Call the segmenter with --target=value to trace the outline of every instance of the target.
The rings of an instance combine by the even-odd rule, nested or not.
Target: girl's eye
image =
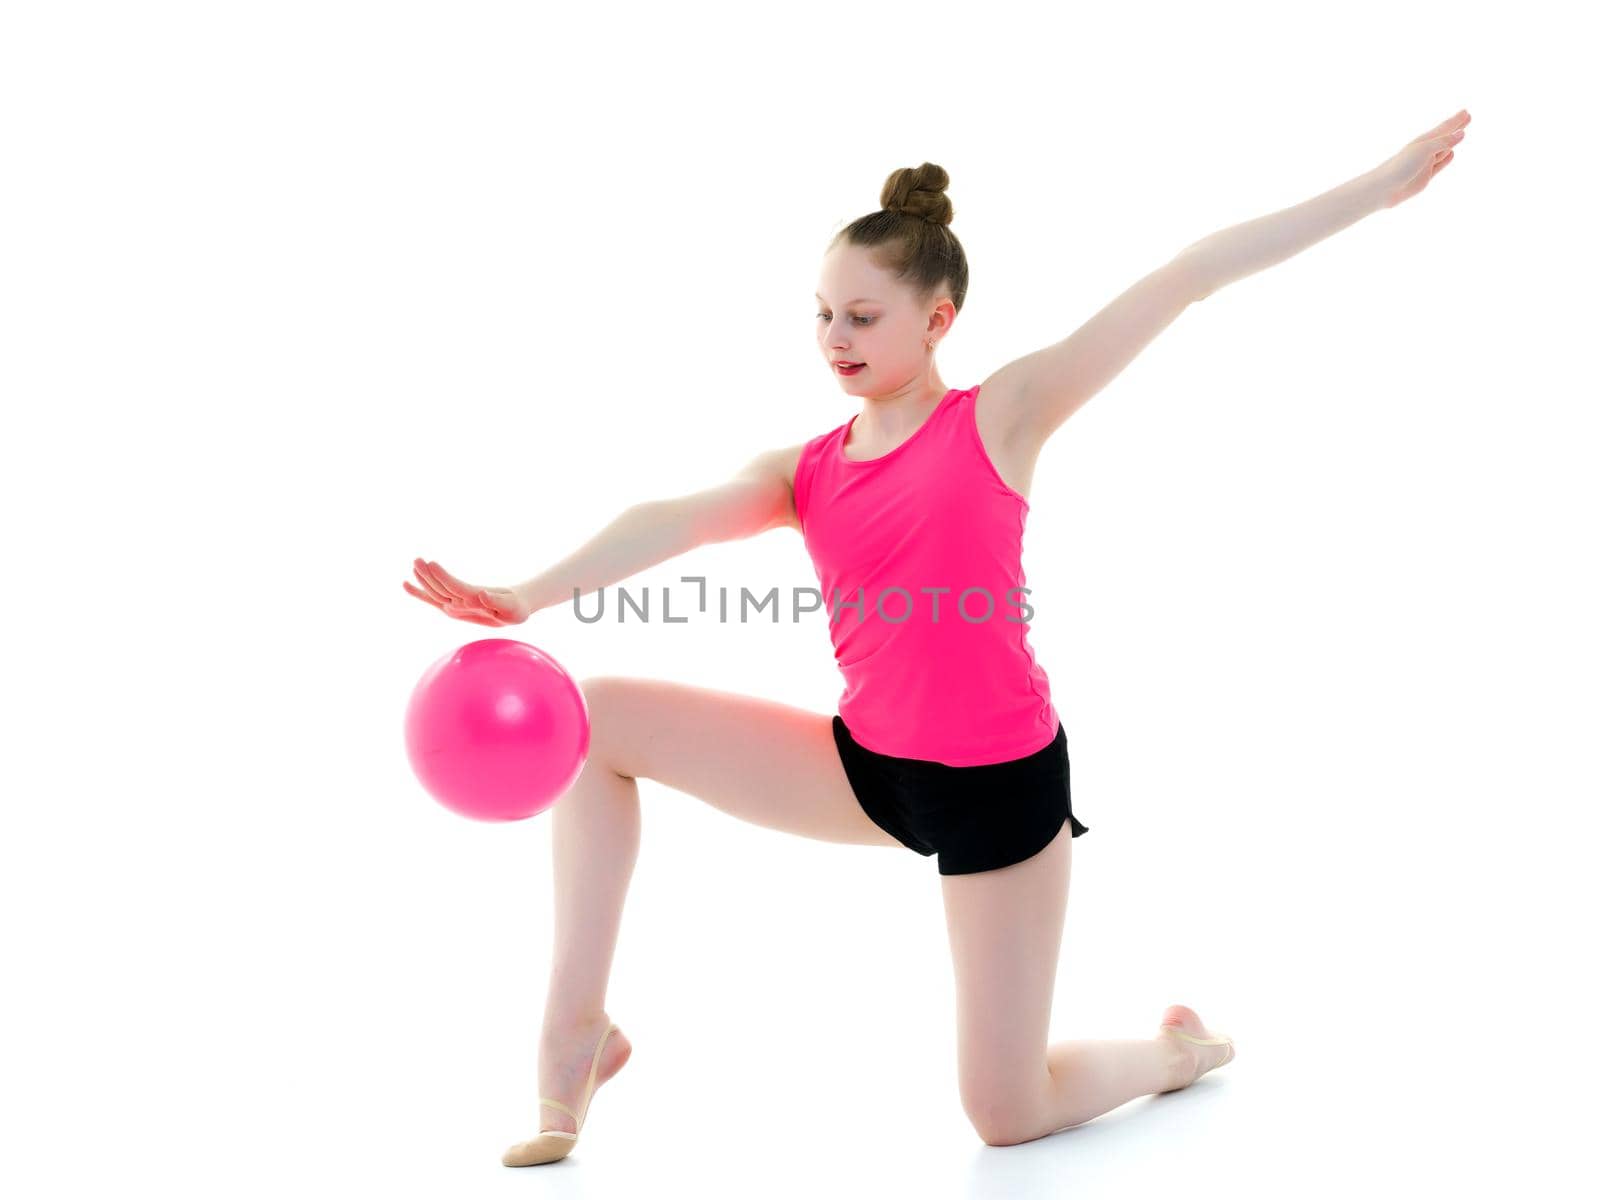
[[[864,316],[857,316],[855,319],[867,324],[871,323],[872,318]],[[818,312],[820,313],[816,314],[819,319],[827,319],[827,314]]]

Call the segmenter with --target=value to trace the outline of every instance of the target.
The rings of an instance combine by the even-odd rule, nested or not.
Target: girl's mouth
[[[853,375],[863,369],[865,364],[843,365],[835,364],[837,370],[840,374],[847,375]]]

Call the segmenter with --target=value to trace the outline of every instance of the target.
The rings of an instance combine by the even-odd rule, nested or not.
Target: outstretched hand
[[[479,587],[465,583],[447,572],[439,564],[418,558],[413,561],[414,572],[423,585],[422,591],[403,580],[403,586],[408,593],[434,606],[452,617],[484,625],[499,626],[523,623],[531,613],[531,608],[515,589],[495,587]]]
[[[1386,184],[1384,207],[1393,207],[1421,191],[1433,177],[1453,160],[1455,146],[1464,136],[1465,126],[1472,120],[1467,110],[1462,110],[1409,143],[1379,168]]]

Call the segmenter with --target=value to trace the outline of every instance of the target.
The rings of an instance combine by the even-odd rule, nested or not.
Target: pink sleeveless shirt
[[[821,588],[837,665],[845,679],[838,714],[860,746],[881,754],[969,767],[1028,756],[1053,741],[1058,724],[1046,675],[1027,641],[1028,600],[1021,556],[1028,501],[1003,481],[983,447],[974,416],[978,387],[949,390],[922,426],[889,453],[863,462],[845,458],[842,446],[856,418],[804,444],[793,479],[796,512]]]

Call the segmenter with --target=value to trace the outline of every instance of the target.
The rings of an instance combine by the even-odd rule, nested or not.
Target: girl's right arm
[[[407,591],[451,615],[482,624],[518,623],[537,611],[619,581],[702,544],[745,538],[785,524],[796,527],[792,490],[793,470],[803,443],[757,455],[726,482],[698,492],[635,504],[622,512],[578,549],[532,578],[509,589],[473,587],[451,576],[436,564],[416,559],[415,569],[427,591],[405,585]]]

